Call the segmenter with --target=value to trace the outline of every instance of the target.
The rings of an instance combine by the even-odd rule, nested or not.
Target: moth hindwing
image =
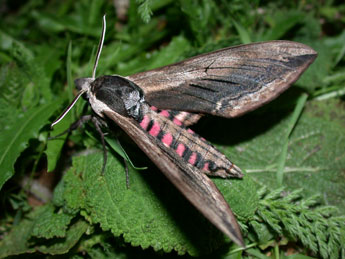
[[[198,56],[176,64],[126,77],[116,76],[102,76],[95,79],[96,69],[105,36],[105,16],[103,22],[103,29],[92,77],[76,79],[75,83],[79,93],[73,102],[53,124],[58,123],[82,94],[87,99],[97,117],[104,125],[110,120],[118,124],[136,143],[167,177],[202,214],[237,244],[244,247],[244,242],[237,222],[229,206],[215,185],[206,175],[218,176],[224,178],[233,177],[242,178],[241,170],[210,144],[187,127],[198,121],[201,115],[206,113],[226,117],[236,117],[256,108],[275,98],[292,84],[314,60],[318,54],[312,49],[300,43],[285,41],[275,41],[250,44],[227,48]]]

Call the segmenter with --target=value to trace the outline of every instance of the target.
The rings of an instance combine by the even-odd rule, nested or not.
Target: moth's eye
[[[95,80],[91,78],[79,78],[74,81],[76,87],[78,91],[83,90],[88,90],[90,88],[90,84]]]
[[[84,82],[86,81],[82,78],[78,78],[80,79],[76,79],[74,82],[76,87],[78,91],[82,90],[83,81]]]

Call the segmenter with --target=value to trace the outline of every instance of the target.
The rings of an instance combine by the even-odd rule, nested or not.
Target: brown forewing
[[[226,117],[236,117],[254,109],[275,98],[289,87],[316,58],[317,54],[312,48],[300,43],[285,41],[269,41],[271,42],[256,43],[231,47],[197,56],[175,64],[152,70],[132,75],[127,78],[135,83],[145,91],[147,102],[161,109],[183,110],[187,111],[205,113]]]
[[[165,175],[188,200],[209,220],[219,229],[223,232],[239,245],[244,246],[244,244],[238,224],[229,206],[222,195],[212,181],[205,175],[196,168],[178,158],[178,156],[172,153],[167,154],[147,133],[143,131],[135,120],[121,115],[115,112],[105,111],[105,115],[118,124],[136,143],[157,166]]]

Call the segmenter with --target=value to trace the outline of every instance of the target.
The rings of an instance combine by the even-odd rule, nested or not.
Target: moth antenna
[[[96,71],[98,64],[98,63],[103,46],[104,42],[106,27],[106,15],[104,15],[103,18],[102,28],[102,32],[100,40],[97,51],[95,63],[93,68],[92,77],[94,79],[95,79]],[[78,100],[82,94],[83,94],[88,90],[81,90],[73,100],[72,102],[60,116],[51,124],[51,128],[55,127],[53,126],[55,125],[61,121],[72,108]]]
[[[72,108],[78,100],[82,94],[83,94],[88,90],[81,90],[73,100],[72,102],[60,116],[51,124],[51,128],[53,128],[53,126],[60,122]]]
[[[98,47],[96,57],[95,63],[93,68],[92,77],[94,79],[96,75],[96,71],[98,64],[98,63],[103,46],[105,36],[106,28],[106,15],[103,16],[102,32]]]

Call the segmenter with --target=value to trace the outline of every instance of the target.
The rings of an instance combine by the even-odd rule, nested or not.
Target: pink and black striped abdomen
[[[148,106],[142,109],[146,111],[138,121],[142,129],[146,131],[149,135],[153,137],[163,145],[169,153],[172,152],[185,162],[187,162],[206,173],[211,175],[223,177],[243,177],[240,169],[231,162],[220,152],[210,144],[191,130],[185,127],[185,124],[179,120],[185,118],[188,122],[189,116],[193,116],[193,114],[175,111],[165,110],[159,110],[154,107],[148,108]]]

